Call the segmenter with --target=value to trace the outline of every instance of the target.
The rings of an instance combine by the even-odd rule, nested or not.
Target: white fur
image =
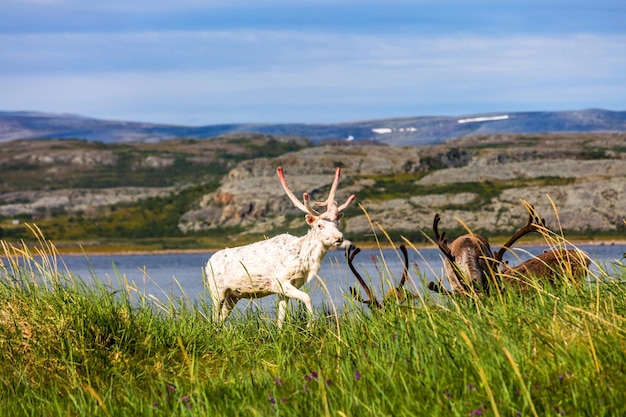
[[[313,313],[309,295],[298,289],[316,275],[329,246],[342,246],[344,239],[335,222],[307,216],[311,228],[305,236],[298,237],[287,234],[282,234],[266,240],[239,247],[223,249],[212,255],[206,266],[206,273],[215,312],[220,322],[226,319],[238,301],[243,298],[258,298],[277,293],[280,297],[277,325],[281,327],[285,317],[288,298],[298,299],[303,302],[309,312]]]

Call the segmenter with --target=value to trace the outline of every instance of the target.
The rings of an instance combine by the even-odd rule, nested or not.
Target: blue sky
[[[331,123],[383,118],[435,115],[468,115],[495,112],[600,108],[626,111],[626,2],[622,0],[505,1],[391,0],[271,0],[255,1],[233,0],[0,0],[0,111],[26,110],[78,114],[97,118],[188,125],[259,122]]]

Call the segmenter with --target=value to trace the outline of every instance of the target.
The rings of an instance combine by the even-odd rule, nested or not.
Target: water
[[[143,294],[164,302],[181,296],[193,301],[204,300],[208,303],[210,299],[208,290],[203,282],[203,268],[212,253],[198,253],[134,255],[123,255],[63,256],[63,260],[73,275],[79,276],[86,281],[99,280],[118,286],[118,277],[123,276]],[[352,305],[349,287],[358,287],[358,283],[350,271],[345,260],[345,251],[337,249],[328,252],[316,279],[303,288],[310,294],[314,308],[324,305],[342,310],[347,304]],[[354,264],[379,298],[383,292],[398,284],[403,270],[403,258],[398,250],[364,250],[354,258]],[[439,280],[443,275],[443,264],[438,250],[434,248],[409,250],[410,275],[406,288],[413,293],[424,292],[423,280]],[[577,248],[586,251],[594,262],[591,269],[591,275],[597,275],[600,267],[611,275],[625,264],[623,258],[626,249],[626,245],[611,244],[607,245],[581,245]],[[546,250],[546,246],[531,246],[514,250],[515,255],[507,253],[504,258],[514,265]],[[277,297],[271,296],[256,300],[241,300],[236,307],[241,310],[251,303],[271,313],[275,311]]]

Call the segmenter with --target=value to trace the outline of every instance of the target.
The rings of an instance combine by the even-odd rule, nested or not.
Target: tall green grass
[[[203,301],[194,302],[185,296],[155,303],[127,283],[120,272],[113,282],[78,278],[65,268],[53,244],[32,227],[39,243],[36,248],[2,242],[0,273],[0,416],[158,416],[187,415],[208,416],[269,415],[380,416],[384,415],[465,416],[477,415],[526,416],[572,415],[626,415],[626,294],[624,265],[618,263],[610,273],[618,278],[585,284],[543,288],[524,294],[504,291],[500,296],[435,302],[429,295],[410,304],[388,304],[384,312],[372,312],[349,302],[339,314],[318,311],[311,327],[307,327],[305,317],[294,313],[281,330],[263,314],[254,311],[230,319],[223,328],[214,324]]]

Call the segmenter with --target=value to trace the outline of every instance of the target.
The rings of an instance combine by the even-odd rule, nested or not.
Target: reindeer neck
[[[305,258],[309,264],[315,264],[320,265],[324,257],[328,250],[328,247],[323,244],[319,239],[315,233],[313,229],[310,229],[306,235],[301,238],[300,245],[300,252]]]

